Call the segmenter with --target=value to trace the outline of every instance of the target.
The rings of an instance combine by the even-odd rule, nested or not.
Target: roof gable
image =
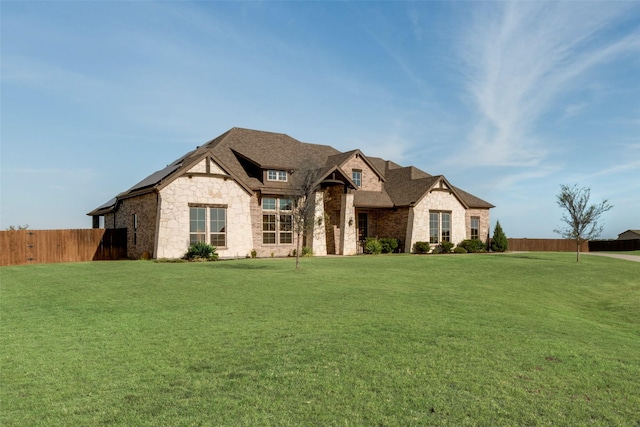
[[[385,178],[384,173],[379,170],[374,164],[375,163],[371,161],[358,149],[347,152],[338,154],[327,158],[326,166],[337,166],[342,167],[354,158],[358,158],[362,160],[374,173],[380,180],[384,182]]]

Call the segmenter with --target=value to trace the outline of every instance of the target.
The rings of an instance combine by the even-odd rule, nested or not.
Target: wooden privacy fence
[[[589,241],[589,251],[627,251],[640,250],[640,239],[633,239],[629,240],[603,240]]]
[[[532,251],[567,252],[576,252],[576,244],[574,240],[560,239],[539,239],[517,238],[508,238],[508,251]],[[587,241],[584,241],[580,247],[580,252],[589,252],[589,245]]]
[[[126,250],[127,236],[126,229],[79,229],[57,230],[30,230],[18,230],[0,231],[0,266],[27,264],[88,261],[95,260],[112,260],[126,258]]]

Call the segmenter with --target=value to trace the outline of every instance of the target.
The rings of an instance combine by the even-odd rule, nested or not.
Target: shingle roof
[[[285,134],[238,128],[232,129],[189,152],[165,167],[153,173],[113,199],[92,211],[87,215],[101,215],[116,208],[117,200],[148,192],[155,191],[187,171],[196,163],[206,157],[213,159],[243,187],[249,192],[274,190],[272,183],[263,183],[261,169],[291,170],[291,178],[285,187],[280,186],[278,191],[295,188],[304,174],[295,173],[301,170],[316,170],[319,176],[326,176],[336,170],[349,181],[349,176],[339,168],[355,154],[359,154],[380,176],[384,183],[384,192],[371,192],[359,190],[354,193],[354,203],[359,207],[379,207],[408,206],[418,201],[443,176],[433,176],[413,166],[403,167],[393,162],[375,157],[367,157],[358,150],[354,150],[343,153],[329,146],[305,143],[299,141]],[[494,206],[456,187],[452,187],[459,198],[469,207],[490,208]]]

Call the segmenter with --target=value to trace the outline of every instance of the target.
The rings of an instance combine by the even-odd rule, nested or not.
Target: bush
[[[383,238],[379,240],[382,246],[382,253],[393,253],[398,248],[399,244],[399,243],[398,239],[392,238]]]
[[[377,239],[375,238],[368,238],[365,240],[364,249],[364,253],[369,254],[378,254],[382,253],[383,244]]]
[[[454,244],[451,242],[442,241],[434,250],[434,253],[438,253],[440,254],[447,253],[451,253]]]
[[[303,246],[301,252],[301,256],[304,257],[311,257],[313,256],[313,252],[312,248],[307,246]]]
[[[415,253],[422,254],[426,254],[430,252],[431,251],[431,247],[429,243],[427,242],[416,242],[414,245],[414,249]]]
[[[498,221],[494,230],[494,234],[491,243],[491,250],[497,252],[503,252],[507,251],[508,247],[508,241],[506,235],[502,229],[500,225],[499,221]]]
[[[218,255],[216,252],[216,248],[213,246],[203,242],[199,242],[190,246],[184,258],[191,261],[201,260],[212,261],[218,259]]]
[[[486,246],[481,240],[477,239],[470,239],[468,240],[463,240],[462,242],[458,243],[457,247],[463,248],[469,253],[473,253],[482,252],[486,251]]]
[[[465,248],[460,246],[456,246],[453,250],[454,253],[466,253],[468,252]]]

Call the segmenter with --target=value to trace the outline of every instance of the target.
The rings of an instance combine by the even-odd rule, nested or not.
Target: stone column
[[[325,222],[324,209],[324,193],[319,191],[315,193],[315,208],[312,220],[311,234],[311,239],[307,239],[311,241],[311,245],[314,256],[326,256],[327,254],[326,234],[324,220]]]
[[[413,232],[414,224],[414,207],[409,207],[408,217],[406,234],[405,243],[405,253],[412,253],[413,249],[413,245],[415,244],[415,240]]]
[[[340,237],[341,255],[355,255],[357,252],[357,218],[355,217],[354,196],[353,194],[343,194],[341,201]]]

